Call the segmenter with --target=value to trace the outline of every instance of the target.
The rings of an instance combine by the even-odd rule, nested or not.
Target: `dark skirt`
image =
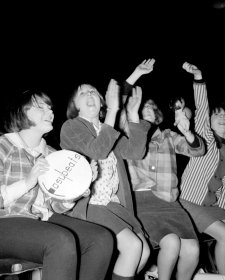
[[[141,233],[142,231],[141,226],[137,219],[124,207],[117,203],[111,202],[107,205],[108,206],[88,204],[87,216],[87,220],[92,222],[103,226],[109,229],[116,234],[117,234],[123,230],[123,229],[128,228],[132,230],[133,232],[137,233]]]
[[[178,201],[174,202],[168,202],[161,199],[157,197],[150,191],[135,191],[135,199],[137,214],[137,216],[143,226],[144,229],[148,235],[151,243],[153,247],[158,246],[161,239],[167,235],[173,233],[183,239],[197,239],[197,236],[191,220],[188,214],[182,207]]]
[[[198,205],[181,199],[181,203],[191,216],[197,228],[200,233],[204,232],[210,225],[217,221],[225,221],[225,210],[217,206],[204,206]]]

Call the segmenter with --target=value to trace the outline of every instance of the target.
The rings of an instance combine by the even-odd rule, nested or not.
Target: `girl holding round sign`
[[[119,88],[115,80],[110,80],[104,101],[96,88],[88,84],[82,84],[74,93],[69,101],[67,113],[68,119],[62,126],[60,135],[61,139],[60,145],[64,149],[75,151],[93,160],[97,161],[98,165],[99,175],[93,184],[90,197],[85,199],[81,199],[70,214],[72,216],[79,217],[104,226],[110,229],[116,235],[118,254],[114,267],[112,279],[134,279],[135,275],[143,268],[147,261],[150,253],[150,250],[144,236],[140,225],[134,216],[130,187],[123,159],[141,159],[145,152],[146,138],[149,127],[148,123],[144,121],[139,121],[138,110],[140,105],[142,94],[141,88],[137,87],[130,98],[127,107],[130,133],[128,138],[121,134],[114,127],[117,114],[119,107]],[[99,121],[105,102],[107,107],[106,115],[103,122]],[[80,209],[84,210],[82,216]]]
[[[97,225],[63,215],[69,209],[75,205],[71,200],[78,199],[90,184],[90,166],[82,157],[76,153],[67,152],[66,154],[60,153],[61,159],[57,158],[57,152],[51,147],[47,145],[43,137],[47,133],[53,129],[52,123],[54,117],[50,98],[44,93],[37,91],[27,91],[17,97],[12,105],[6,125],[7,132],[0,137],[0,258],[17,258],[43,264],[42,280],[98,279],[104,279],[110,262],[113,248],[113,237],[107,229]],[[70,186],[64,185],[64,182],[73,182],[77,175],[77,166],[79,175],[83,176],[79,165],[81,161],[87,169],[85,187],[81,193],[75,194],[71,192]],[[65,197],[61,190],[60,185],[70,190]],[[40,177],[50,172],[53,181],[48,181],[49,174],[46,178]],[[43,190],[39,187],[38,178],[42,186]],[[57,163],[60,159],[61,165]]]

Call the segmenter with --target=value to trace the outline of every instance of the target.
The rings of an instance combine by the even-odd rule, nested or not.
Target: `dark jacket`
[[[140,159],[144,156],[146,147],[147,135],[149,128],[148,122],[142,121],[139,123],[129,123],[130,134],[129,138],[123,135],[112,127],[104,123],[98,136],[92,123],[80,117],[76,117],[76,118],[68,120],[62,125],[60,136],[60,148],[75,151],[83,155],[90,160],[92,159],[97,160],[107,158],[110,152],[113,151],[117,159],[117,167],[119,179],[119,189],[117,194],[122,205],[129,209],[133,214],[133,206],[131,188],[129,183],[125,165],[123,159]],[[73,210],[73,216],[83,219],[86,219],[86,211],[89,198],[83,198],[77,202]]]

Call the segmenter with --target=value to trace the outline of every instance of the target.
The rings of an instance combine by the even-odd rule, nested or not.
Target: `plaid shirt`
[[[177,172],[176,153],[185,155],[190,157],[201,156],[204,152],[204,145],[201,139],[198,138],[200,145],[197,147],[193,147],[187,142],[185,138],[179,134],[168,129],[162,131],[158,128],[152,137],[148,147],[148,151],[144,159],[140,160],[128,160],[128,166],[131,178],[133,189],[136,191],[146,191],[150,190],[158,197],[169,202],[173,202],[177,199],[179,191],[177,186],[178,184]]]
[[[47,201],[46,197],[40,189],[38,184],[33,188],[19,198],[7,204],[7,188],[13,185],[19,188],[24,188],[25,182],[25,178],[31,170],[35,162],[35,156],[31,154],[20,140],[17,133],[8,133],[0,137],[0,218],[12,216],[21,216],[33,218],[39,218],[43,220],[47,220],[52,215],[53,211],[61,213],[67,210],[62,203],[49,200]],[[43,138],[39,147],[43,155],[46,156],[56,150],[47,145]]]
[[[205,199],[209,194],[209,184],[212,179],[216,179],[216,173],[222,164],[221,159],[222,153],[224,154],[225,145],[223,144],[219,150],[217,143],[210,125],[209,108],[206,85],[205,83],[197,82],[195,81],[193,85],[196,111],[195,114],[195,131],[202,137],[206,140],[207,149],[207,153],[203,156],[198,158],[194,158],[190,160],[184,171],[182,178],[181,189],[181,198],[183,199],[199,205],[202,205]],[[215,193],[217,200],[216,204],[221,208],[225,209],[225,177],[224,175],[219,178],[220,182],[220,186]]]

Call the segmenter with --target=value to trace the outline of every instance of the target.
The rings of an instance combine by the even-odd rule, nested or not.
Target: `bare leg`
[[[177,261],[180,251],[180,246],[181,246],[180,242],[180,238],[175,234],[169,234],[164,237],[161,240],[159,244],[160,248],[158,255],[157,263],[158,267],[158,271],[159,279],[162,280],[170,280],[173,271]]]
[[[216,242],[215,251],[215,257],[217,268],[219,273],[225,275],[225,221],[216,221],[207,228],[204,232],[215,238]]]
[[[138,266],[137,273],[138,273],[143,269],[147,262],[149,258],[150,254],[150,249],[148,244],[145,238],[142,233],[139,233],[138,235],[142,242],[142,253],[139,265]]]
[[[177,265],[177,280],[188,280],[192,279],[192,277],[197,266],[199,261],[199,245],[198,240],[194,239],[181,239],[181,248],[179,257]]]
[[[142,252],[142,242],[138,236],[129,229],[127,228],[122,231],[116,236],[117,240],[117,246],[119,253],[119,255],[116,261],[113,272],[117,275],[125,277],[130,277],[135,275],[138,266],[141,258]]]

